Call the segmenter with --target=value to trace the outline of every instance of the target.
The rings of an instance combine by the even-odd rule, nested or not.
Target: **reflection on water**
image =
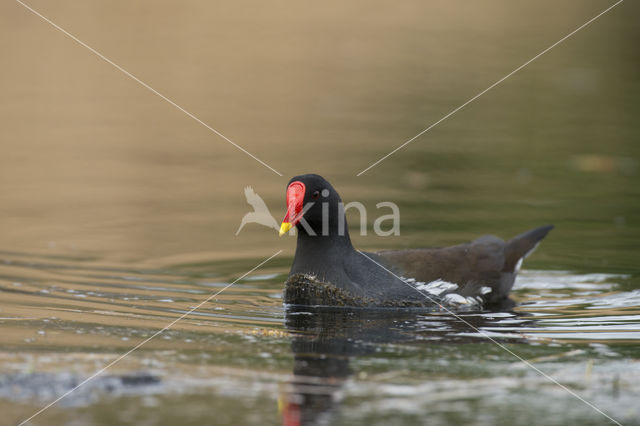
[[[294,357],[293,378],[290,383],[291,389],[285,396],[283,415],[285,424],[332,424],[336,414],[344,381],[354,373],[350,365],[351,358],[373,355],[383,345],[410,344],[427,341],[432,344],[454,343],[470,343],[482,340],[480,336],[476,339],[465,336],[485,326],[500,327],[503,322],[481,314],[475,315],[464,314],[460,316],[464,321],[451,315],[429,313],[421,314],[418,310],[411,312],[391,309],[305,308],[301,307],[290,307],[286,312],[286,326],[292,337],[292,350]],[[498,317],[510,317],[508,324],[527,322],[517,319],[517,315],[504,313]],[[516,339],[521,340],[521,336],[515,335]]]
[[[513,292],[520,305],[510,312],[461,312],[464,322],[448,314],[415,310],[282,307],[281,293],[287,265],[265,267],[241,281],[112,368],[104,376],[77,391],[44,418],[42,424],[64,424],[70,416],[81,416],[87,424],[132,423],[136,419],[153,418],[159,424],[170,424],[166,412],[178,409],[192,411],[194,423],[210,421],[210,413],[202,408],[217,404],[246,406],[228,417],[227,423],[342,424],[370,422],[374,424],[409,423],[425,418],[436,423],[490,424],[536,424],[558,415],[588,424],[603,424],[600,415],[523,365],[487,339],[487,334],[627,424],[639,414],[631,401],[639,390],[640,371],[634,362],[640,337],[640,313],[636,290],[624,290],[631,277],[623,275],[524,270]],[[102,263],[93,258],[79,259],[4,252],[0,258],[1,338],[3,370],[0,377],[0,404],[18,420],[61,394],[231,281],[234,274],[212,264],[192,264],[156,269]],[[115,407],[129,412],[130,416],[107,414]],[[250,270],[254,261],[243,261],[233,266]],[[252,418],[251,412],[269,413],[265,418]]]

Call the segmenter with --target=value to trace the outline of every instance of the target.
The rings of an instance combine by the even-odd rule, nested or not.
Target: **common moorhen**
[[[523,259],[530,254],[553,227],[549,224],[521,234],[506,242],[494,236],[483,236],[469,243],[443,248],[426,248],[372,252],[361,252],[353,248],[349,235],[341,199],[335,189],[321,175],[307,174],[291,178],[286,191],[287,212],[280,229],[280,235],[287,233],[294,225],[297,229],[297,248],[289,276],[285,284],[284,300],[287,304],[377,307],[443,307],[479,309],[502,305],[506,302]]]

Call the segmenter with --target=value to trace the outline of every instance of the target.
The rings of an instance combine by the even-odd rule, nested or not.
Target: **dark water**
[[[0,4],[0,51],[5,59],[0,70],[0,109],[0,423],[14,426],[280,250],[280,254],[32,420],[33,425],[136,424],[445,424],[516,425],[613,424],[604,416],[516,358],[515,354],[624,425],[640,424],[640,186],[638,6],[627,1],[361,177],[357,173],[607,7],[600,1],[560,4],[548,1],[525,4],[497,1],[460,5],[447,2],[384,4],[199,3],[119,4],[33,1],[30,5],[284,174],[276,175],[13,2]],[[364,250],[456,244],[490,232],[505,238],[547,222],[557,226],[526,263],[513,292],[518,306],[511,311],[460,314],[283,307],[281,293],[294,251],[294,240],[252,223],[235,235],[247,206],[243,190],[251,185],[279,220],[284,214],[284,189],[289,177],[304,171],[325,174],[346,201],[360,201],[368,208],[367,235],[354,235],[354,243]],[[401,210],[401,236],[380,237],[373,234],[373,220],[389,212],[375,207],[380,201],[394,201]],[[349,216],[353,235],[358,232],[357,216]]]

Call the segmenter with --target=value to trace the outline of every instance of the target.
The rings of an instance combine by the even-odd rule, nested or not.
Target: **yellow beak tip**
[[[279,236],[283,236],[285,234],[292,228],[292,224],[289,222],[283,222],[281,225],[279,232]]]

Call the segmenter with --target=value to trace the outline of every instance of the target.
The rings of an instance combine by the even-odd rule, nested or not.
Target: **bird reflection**
[[[513,326],[515,313],[501,313],[498,321],[489,313],[472,313],[460,314],[464,321],[451,314],[410,310],[343,308],[288,306],[286,312],[286,327],[292,338],[291,348],[294,355],[293,378],[284,384],[279,401],[284,426],[332,424],[338,414],[343,384],[354,372],[350,366],[351,359],[375,352],[379,345],[387,343],[404,343],[409,344],[468,343],[486,341],[486,337],[477,331],[489,327],[494,332],[496,328]],[[510,336],[509,342],[514,343],[523,340],[518,336]],[[521,317],[516,319],[519,323],[532,321]],[[504,326],[500,324],[506,315],[509,319]]]

